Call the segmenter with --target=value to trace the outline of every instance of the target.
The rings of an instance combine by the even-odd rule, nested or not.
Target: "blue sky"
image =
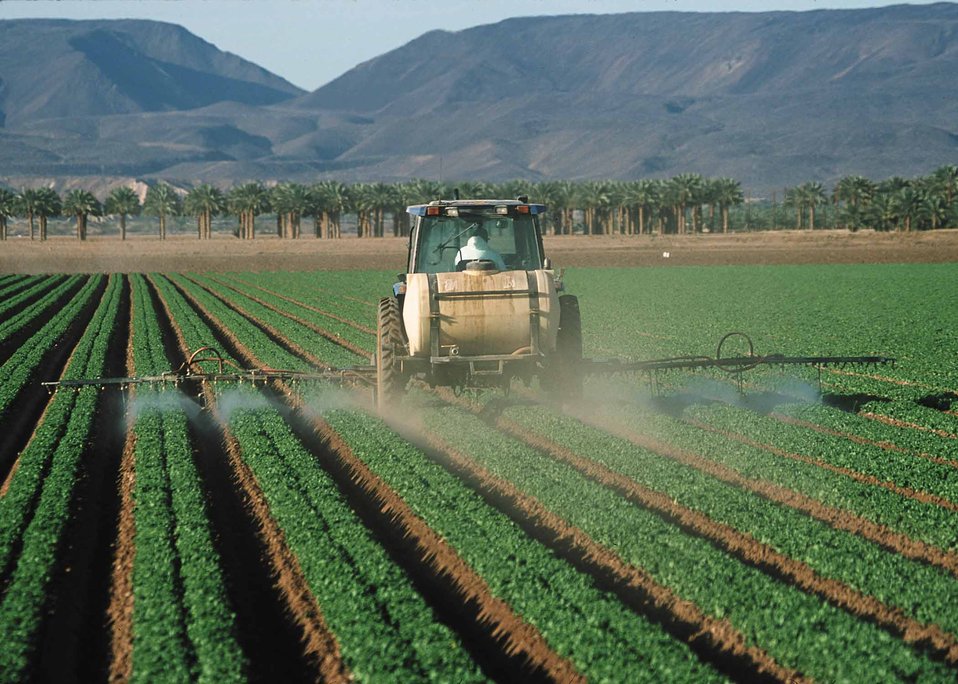
[[[432,29],[458,30],[511,17],[587,13],[605,14],[633,11],[756,11],[870,7],[905,3],[849,0],[663,0],[241,0],[0,0],[0,19],[42,17],[83,19],[102,18],[143,18],[177,23],[220,48],[241,56],[310,91],[319,87],[360,63],[402,45]],[[929,4],[935,0],[919,0],[906,4]]]

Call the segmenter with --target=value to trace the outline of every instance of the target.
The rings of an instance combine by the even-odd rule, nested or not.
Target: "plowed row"
[[[6,277],[0,285],[0,374],[4,377],[0,443],[0,680],[293,681],[953,681],[958,658],[958,337],[958,301],[927,305],[916,292],[923,284],[958,277],[958,268],[938,265],[830,270],[819,267],[576,271],[566,280],[582,304],[587,355],[641,358],[706,352],[725,329],[750,329],[783,354],[896,354],[896,367],[825,374],[820,400],[814,371],[756,372],[743,395],[722,377],[673,374],[662,378],[665,396],[653,398],[635,378],[588,379],[581,403],[557,405],[535,387],[478,395],[412,385],[402,403],[382,416],[372,409],[367,388],[309,383],[154,385],[47,392],[41,380],[154,374],[179,366],[190,350],[210,344],[239,367],[299,369],[367,364],[375,343],[375,301],[389,289],[390,275],[372,272]],[[938,332],[900,324],[908,316]],[[863,313],[865,293],[879,302]]]

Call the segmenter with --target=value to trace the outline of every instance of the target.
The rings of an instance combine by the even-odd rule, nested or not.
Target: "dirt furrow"
[[[873,597],[858,591],[842,582],[820,575],[806,564],[786,556],[748,534],[712,519],[704,514],[679,504],[668,496],[639,484],[630,478],[576,453],[541,435],[529,431],[513,421],[499,416],[495,421],[495,426],[536,450],[571,466],[589,478],[611,489],[639,506],[652,510],[696,535],[708,540],[746,564],[753,565],[775,578],[797,586],[853,614],[873,621],[908,642],[926,645],[941,653],[949,663],[958,664],[958,639],[934,624],[924,624],[907,616],[899,609],[888,606]]]
[[[52,302],[28,322],[19,330],[11,334],[7,339],[0,341],[0,364],[4,363],[38,331],[64,306],[79,292],[86,283],[86,279],[81,277],[63,292]],[[60,278],[56,284],[51,290],[62,284],[64,279]],[[9,319],[12,315],[4,314],[4,319]]]
[[[110,655],[110,631],[107,620],[110,597],[110,573],[120,508],[118,486],[125,434],[122,418],[125,407],[124,393],[108,387],[99,397],[91,433],[80,463],[70,505],[71,514],[64,532],[57,566],[47,591],[51,607],[42,628],[37,655],[37,678],[48,681],[91,681],[104,679],[109,669]],[[104,377],[125,375],[129,328],[129,285],[124,281],[116,325],[111,333],[104,371]],[[113,278],[125,278],[118,273]]]
[[[896,427],[917,430],[931,433],[947,439],[958,439],[958,435],[944,430],[924,426],[883,415],[870,412],[865,412],[858,414],[862,417]]]
[[[56,344],[49,349],[33,374],[34,380],[25,385],[12,403],[7,415],[3,419],[3,429],[0,433],[0,475],[5,480],[9,479],[13,467],[21,452],[32,437],[41,418],[52,398],[47,389],[41,385],[42,381],[61,378],[73,355],[88,322],[106,291],[106,277],[93,293],[89,301],[79,312]],[[51,318],[54,312],[43,316],[43,325]],[[80,290],[70,290],[73,295]],[[59,307],[50,307],[58,311]],[[40,325],[33,332],[39,331]]]
[[[572,664],[555,653],[535,627],[527,623],[506,604],[494,596],[485,581],[419,517],[414,513],[395,491],[367,468],[351,451],[345,441],[321,419],[309,418],[312,428],[325,446],[328,456],[322,459],[327,467],[339,461],[341,472],[330,472],[359,515],[397,562],[401,564],[437,614],[463,637],[464,644],[487,671],[505,671],[507,679],[536,680],[544,677],[557,681],[576,681],[580,678]],[[262,365],[255,354],[195,299],[181,290],[204,319],[221,337],[222,341],[248,363]],[[300,398],[284,383],[274,383],[274,388],[297,412],[305,408]],[[305,358],[316,364],[318,360],[310,355]]]
[[[133,594],[132,577],[135,552],[134,542],[135,532],[134,504],[133,493],[135,489],[135,452],[136,438],[132,423],[128,421],[117,483],[120,498],[111,579],[110,596],[107,614],[111,632],[111,656],[107,680],[113,684],[128,682],[132,674],[133,612]],[[133,327],[134,305],[131,291],[129,297],[129,318],[127,330],[126,371],[128,377],[135,373],[133,350],[135,341]],[[128,398],[135,398],[135,387],[128,389]]]
[[[679,597],[642,569],[627,563],[612,551],[594,541],[588,534],[551,512],[536,499],[522,492],[510,483],[497,477],[435,434],[424,432],[421,438],[429,449],[439,453],[437,460],[467,482],[494,505],[507,513],[528,533],[554,549],[581,571],[587,572],[605,589],[612,592],[636,611],[651,618],[679,639],[686,642],[705,660],[711,662],[736,679],[806,682],[800,673],[779,664],[761,648],[747,645],[745,636],[726,619],[717,619],[705,614],[693,603]]]
[[[266,499],[254,475],[243,459],[240,445],[217,409],[213,389],[204,382],[199,388],[208,410],[190,418],[191,438],[199,445],[204,457],[194,460],[209,496],[209,512],[232,606],[237,614],[237,627],[240,646],[249,658],[251,679],[259,680],[308,681],[317,677],[329,682],[348,681],[349,676],[334,636],[326,624],[296,558],[286,543],[283,533],[271,515]],[[172,337],[174,353],[186,359],[190,350],[170,308],[152,279],[148,277],[150,289],[159,306],[161,328]]]
[[[276,297],[350,326],[359,331],[370,334],[375,335],[377,331],[355,321],[286,296],[272,290],[259,286],[237,277],[235,280],[256,289]],[[370,302],[340,294],[335,296],[345,299],[361,303],[368,306]],[[229,286],[229,284],[214,276],[209,277],[219,283]]]
[[[249,293],[240,290],[216,278],[210,278],[214,281],[276,313],[289,319],[315,332],[331,342],[363,358],[370,357],[370,352],[360,347],[336,334],[265,301]],[[190,280],[202,288],[204,286],[191,278]],[[207,288],[203,288],[212,294],[217,294],[216,292]],[[369,332],[367,329],[362,332]]]
[[[723,430],[696,420],[686,418],[685,422],[699,429],[728,438],[754,448],[760,449],[781,457],[815,466],[834,473],[845,476],[860,483],[878,487],[891,491],[903,497],[924,503],[938,506],[947,510],[958,512],[958,504],[942,497],[930,493],[899,485],[847,468],[828,463],[824,461],[786,450],[754,440],[746,436]]]
[[[808,421],[772,412],[771,417],[788,424],[813,430],[820,433],[845,439],[859,444],[877,447],[889,451],[906,454],[942,465],[958,468],[958,460],[944,458],[930,454],[913,450],[885,441],[876,441],[851,433],[827,427]]]
[[[875,523],[852,512],[827,505],[803,494],[767,481],[745,477],[733,469],[693,453],[636,433],[608,421],[582,415],[575,415],[577,419],[622,438],[642,448],[662,456],[690,466],[722,481],[758,494],[764,498],[788,506],[839,529],[856,534],[885,548],[912,559],[924,561],[947,570],[958,578],[958,554],[944,550],[894,531],[884,525]]]

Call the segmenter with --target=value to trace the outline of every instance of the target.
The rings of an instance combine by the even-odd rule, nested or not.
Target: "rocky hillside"
[[[0,21],[0,106],[7,120],[0,132],[0,177],[110,175],[158,176],[229,183],[247,178],[312,180],[324,174],[350,180],[444,176],[448,178],[632,178],[689,172],[736,177],[756,193],[811,179],[827,182],[854,172],[872,177],[921,175],[958,157],[958,4],[944,4],[862,10],[750,13],[636,13],[619,15],[518,18],[458,32],[434,31],[351,70],[313,93],[301,94],[290,84],[173,26],[151,22]],[[30,48],[45,41],[56,49]]]

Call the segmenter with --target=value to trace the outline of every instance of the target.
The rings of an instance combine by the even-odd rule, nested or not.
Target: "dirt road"
[[[212,240],[200,242],[194,238],[179,237],[162,241],[152,237],[138,237],[122,242],[114,238],[93,239],[82,243],[70,238],[53,238],[43,243],[14,238],[0,244],[0,273],[233,271],[385,269],[403,271],[407,252],[405,238],[318,240],[310,237],[292,241],[264,237],[247,243],[228,236],[215,236]],[[906,234],[835,231],[786,231],[743,234],[651,237],[601,236],[546,237],[545,250],[557,266],[664,266],[689,265],[849,263],[926,263],[958,261],[958,229]]]

